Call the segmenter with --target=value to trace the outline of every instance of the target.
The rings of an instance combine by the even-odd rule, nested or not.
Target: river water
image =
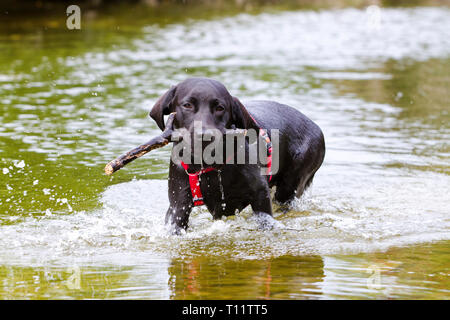
[[[80,32],[65,29],[65,15],[31,16],[20,19],[5,13],[0,31],[0,297],[9,299],[88,298],[191,299],[357,299],[378,298],[449,299],[450,295],[449,140],[450,8],[442,7],[385,8],[380,11],[350,8],[311,10],[251,10],[246,13],[200,11],[175,7],[156,8],[92,10],[84,14]],[[269,99],[295,106],[323,128],[328,152],[311,188],[287,214],[275,209],[275,217],[283,226],[271,231],[259,232],[248,208],[235,217],[214,221],[204,208],[196,208],[190,218],[190,229],[183,236],[171,236],[164,226],[164,216],[168,206],[167,179],[170,146],[155,151],[107,178],[103,173],[105,163],[160,132],[147,113],[157,98],[172,85],[190,76],[210,76],[224,83],[231,93],[242,100]]]

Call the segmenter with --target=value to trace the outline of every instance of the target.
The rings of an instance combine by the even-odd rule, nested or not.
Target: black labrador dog
[[[297,110],[289,106],[270,101],[250,101],[244,105],[229,93],[225,86],[218,81],[206,78],[190,78],[173,87],[157,100],[149,115],[154,119],[161,130],[165,129],[164,116],[176,111],[173,126],[174,130],[183,128],[192,135],[195,131],[194,122],[201,123],[201,130],[217,129],[224,133],[226,129],[266,129],[269,136],[274,129],[278,130],[278,171],[271,176],[261,174],[261,164],[239,163],[214,164],[206,171],[203,163],[186,165],[172,158],[170,162],[168,188],[170,206],[166,215],[166,223],[173,225],[175,234],[187,229],[189,216],[193,205],[204,204],[216,220],[224,216],[232,215],[250,205],[262,228],[270,227],[272,213],[271,188],[276,185],[275,200],[282,204],[288,203],[296,197],[300,197],[312,181],[315,173],[322,164],[325,153],[325,144],[322,131],[314,122]],[[192,176],[201,193],[195,193],[193,189]],[[195,198],[198,194],[202,195],[202,199]]]

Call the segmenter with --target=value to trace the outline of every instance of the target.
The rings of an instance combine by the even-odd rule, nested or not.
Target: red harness
[[[203,200],[203,196],[201,191],[199,177],[201,174],[216,170],[218,170],[212,167],[209,167],[201,170],[194,173],[189,173],[188,171],[189,165],[181,161],[181,164],[187,174],[188,174],[190,187],[193,200],[193,205],[195,206],[199,206],[204,204]]]
[[[200,206],[204,204],[203,197],[201,190],[200,183],[200,175],[207,173],[211,171],[217,171],[218,169],[211,167],[204,168],[196,172],[192,173],[188,173],[189,165],[181,161],[182,166],[189,177],[189,181],[193,202],[193,206]],[[269,177],[269,183],[272,178],[271,172],[272,158],[272,147],[270,139],[266,131],[260,128],[259,135],[263,137],[267,145],[267,174]]]

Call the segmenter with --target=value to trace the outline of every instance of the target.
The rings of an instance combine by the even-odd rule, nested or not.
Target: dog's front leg
[[[170,205],[165,218],[165,223],[170,224],[173,228],[173,233],[179,235],[182,230],[186,230],[188,228],[188,224],[190,213],[192,209],[192,199],[190,195],[190,191],[189,187],[183,186],[179,186],[175,188],[169,188],[169,195]]]
[[[272,216],[272,205],[271,198],[270,189],[264,177],[258,177],[261,179],[257,179],[256,187],[254,190],[254,195],[252,203],[251,201],[251,206],[260,229],[264,230],[268,230],[273,229],[276,223],[275,219]]]
[[[260,229],[265,230],[270,230],[274,227],[276,222],[272,215],[272,207],[269,188],[268,190],[261,190],[255,198],[255,201],[251,205],[252,208]]]
[[[187,230],[190,213],[192,209],[192,205],[190,204],[181,207],[176,204],[174,205],[170,205],[165,218],[165,223],[170,225],[173,229],[172,230],[173,234],[180,235],[183,230]]]
[[[193,206],[192,201],[192,197],[187,174],[185,173],[183,169],[171,162],[169,169],[169,184],[168,193],[170,205],[165,218],[165,223],[170,224],[173,228],[173,234],[180,234],[182,230],[186,230],[188,226],[189,217]]]

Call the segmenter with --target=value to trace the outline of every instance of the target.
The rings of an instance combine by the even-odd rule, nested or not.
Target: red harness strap
[[[270,138],[267,133],[267,131],[261,128],[259,130],[259,135],[265,139],[267,146],[267,169],[266,173],[269,177],[269,182],[271,181],[272,177],[271,171],[272,161],[272,144]],[[250,114],[249,115],[255,123],[256,124],[259,126],[259,125],[255,118]]]
[[[271,171],[272,161],[272,146],[271,141],[267,133],[264,129],[260,129],[259,134],[259,135],[265,139],[267,150],[267,166],[266,175],[270,176],[269,177],[269,182],[271,181],[272,177]]]
[[[204,204],[203,197],[200,186],[199,176],[204,173],[206,173],[217,169],[210,167],[201,170],[194,173],[189,173],[188,171],[189,165],[181,161],[181,165],[185,170],[189,177],[189,182],[192,195],[193,199],[193,205],[195,206],[199,206]]]
[[[188,173],[189,165],[181,161],[181,164],[187,174],[188,174],[190,187],[193,200],[193,206],[200,206],[204,204],[203,197],[201,190],[199,175],[212,171],[217,171],[217,169],[212,167],[208,167],[193,173]],[[259,133],[265,140],[267,144],[267,174],[269,177],[270,182],[272,178],[271,172],[272,158],[272,145],[269,137],[266,131],[262,129],[260,129]]]

